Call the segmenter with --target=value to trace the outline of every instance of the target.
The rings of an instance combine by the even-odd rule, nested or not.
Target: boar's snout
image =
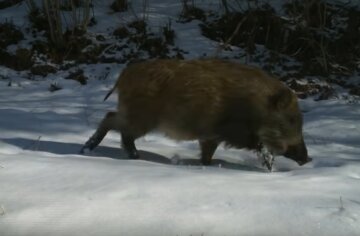
[[[284,154],[284,156],[293,160],[297,162],[300,166],[305,164],[311,161],[312,159],[308,157],[308,154],[306,146],[303,140],[298,144],[288,146],[287,150]]]

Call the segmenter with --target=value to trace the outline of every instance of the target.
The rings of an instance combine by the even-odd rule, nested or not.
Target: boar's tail
[[[116,82],[116,83],[109,91],[104,98],[103,102],[104,100],[105,102],[112,93],[113,93],[117,86],[118,82]]]
[[[106,95],[107,96],[105,96],[103,101],[106,101],[108,98],[113,92],[115,88],[114,86]]]

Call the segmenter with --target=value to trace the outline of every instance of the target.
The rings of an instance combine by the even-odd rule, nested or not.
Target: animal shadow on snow
[[[83,144],[68,143],[53,141],[46,141],[39,139],[13,138],[7,139],[0,139],[0,141],[20,148],[24,150],[33,151],[39,151],[52,153],[60,155],[79,155]],[[139,150],[140,160],[169,165],[186,166],[202,166],[197,155],[194,159],[188,158],[184,158],[178,157],[170,159],[167,157],[151,152]],[[123,149],[119,148],[108,147],[102,146],[98,146],[94,151],[90,152],[90,156],[98,156],[122,160],[128,160],[127,155]],[[267,170],[263,168],[258,167],[249,165],[249,166],[242,164],[229,162],[224,160],[217,159],[213,159],[213,164],[209,167],[219,167],[227,169],[250,171],[263,172],[267,172]]]

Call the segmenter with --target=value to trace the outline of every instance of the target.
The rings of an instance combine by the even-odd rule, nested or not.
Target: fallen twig
[[[218,56],[222,50],[228,46],[231,42],[235,36],[236,35],[237,35],[240,29],[240,28],[245,21],[248,17],[246,15],[245,18],[244,16],[240,22],[239,22],[231,36],[228,39],[228,40],[221,44],[220,44],[215,53],[214,57],[218,57]]]

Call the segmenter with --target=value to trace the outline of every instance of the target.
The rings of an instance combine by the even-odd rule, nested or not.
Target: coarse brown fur
[[[118,92],[118,112],[111,112],[105,117],[97,131],[84,147],[92,149],[98,145],[109,130],[117,130],[121,132],[124,147],[132,158],[138,157],[134,143],[135,139],[155,130],[160,131],[169,137],[178,140],[199,140],[202,153],[202,163],[210,164],[212,156],[219,143],[224,142],[230,147],[255,149],[261,144],[265,145],[273,154],[283,154],[301,164],[308,162],[307,153],[302,134],[302,116],[298,106],[297,99],[293,92],[278,80],[271,77],[259,69],[228,61],[211,59],[185,61],[168,59],[143,62],[129,65],[123,72],[113,89],[106,97],[106,99],[115,88]]]

